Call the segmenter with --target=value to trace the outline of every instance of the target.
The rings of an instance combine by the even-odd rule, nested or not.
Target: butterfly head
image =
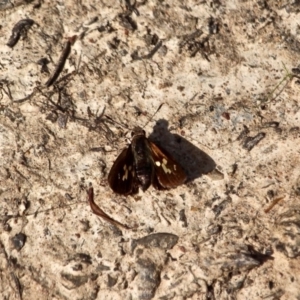
[[[135,127],[132,132],[131,136],[133,137],[140,136],[145,136],[145,131],[140,127]]]

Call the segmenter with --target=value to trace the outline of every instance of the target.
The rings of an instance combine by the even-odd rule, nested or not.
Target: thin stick
[[[279,197],[273,200],[271,203],[264,211],[266,213],[270,212],[271,209],[282,200],[286,197],[284,196],[280,197]]]
[[[87,191],[88,197],[88,201],[94,214],[98,215],[99,216],[115,226],[119,226],[126,229],[132,229],[126,225],[124,225],[121,223],[115,220],[109,216],[101,209],[99,207],[94,201],[94,194],[93,187],[90,187]]]
[[[52,75],[45,84],[48,88],[49,87],[56,81],[63,69],[66,61],[71,51],[71,47],[74,43],[77,37],[78,36],[74,36],[70,38],[69,38],[65,45],[60,57],[56,68],[53,74]]]

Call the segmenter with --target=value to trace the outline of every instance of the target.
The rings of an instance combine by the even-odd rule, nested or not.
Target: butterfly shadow
[[[204,174],[209,173],[215,169],[216,165],[215,161],[206,153],[195,146],[180,135],[170,133],[168,126],[168,121],[161,119],[158,120],[153,128],[153,132],[148,136],[149,140],[153,142],[159,146],[173,157],[176,162],[181,165],[185,172],[187,176],[187,183],[192,181],[195,179],[200,177]]]

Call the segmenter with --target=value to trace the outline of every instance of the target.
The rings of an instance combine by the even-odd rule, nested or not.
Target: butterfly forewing
[[[154,187],[158,189],[164,188],[168,189],[173,188],[184,183],[186,179],[186,175],[184,171],[180,165],[168,154],[164,151],[160,149],[157,145],[152,142],[148,141],[151,149],[152,157],[155,168],[155,177],[153,184]]]
[[[134,159],[131,147],[130,145],[129,147],[124,149],[118,157],[114,163],[109,173],[108,177],[108,181],[110,186],[113,191],[119,194],[124,194],[124,195],[136,193],[138,188],[136,182]]]
[[[132,141],[129,147],[124,149],[118,157],[112,167],[108,177],[108,181],[110,186],[114,192],[125,195],[137,193],[140,186],[144,192],[152,184],[157,189],[167,189],[176,187],[184,183],[187,177],[183,169],[168,153],[146,138],[144,129],[137,127],[132,131]]]

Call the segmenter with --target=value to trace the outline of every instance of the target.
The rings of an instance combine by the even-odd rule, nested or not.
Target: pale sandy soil
[[[130,13],[124,1],[13,1],[1,0],[0,5],[1,22],[0,33],[0,219],[0,299],[290,299],[300,299],[300,144],[299,79],[295,77],[300,59],[299,1],[195,1],[191,0],[139,1]],[[172,190],[158,191],[152,187],[134,196],[117,196],[107,185],[107,175],[116,157],[130,140],[130,130],[136,126],[143,127],[149,137],[170,151],[187,172],[188,182]],[[110,216],[122,223],[137,228],[133,230],[118,229],[92,213],[87,201],[86,191],[91,183],[94,188],[96,203]],[[76,35],[76,40],[60,76],[53,86],[45,86],[56,66],[67,40]],[[35,23],[23,30],[17,43],[12,48],[7,45],[16,22],[31,18]],[[255,136],[263,138],[250,149]],[[37,62],[43,58],[50,62],[43,66]]]

